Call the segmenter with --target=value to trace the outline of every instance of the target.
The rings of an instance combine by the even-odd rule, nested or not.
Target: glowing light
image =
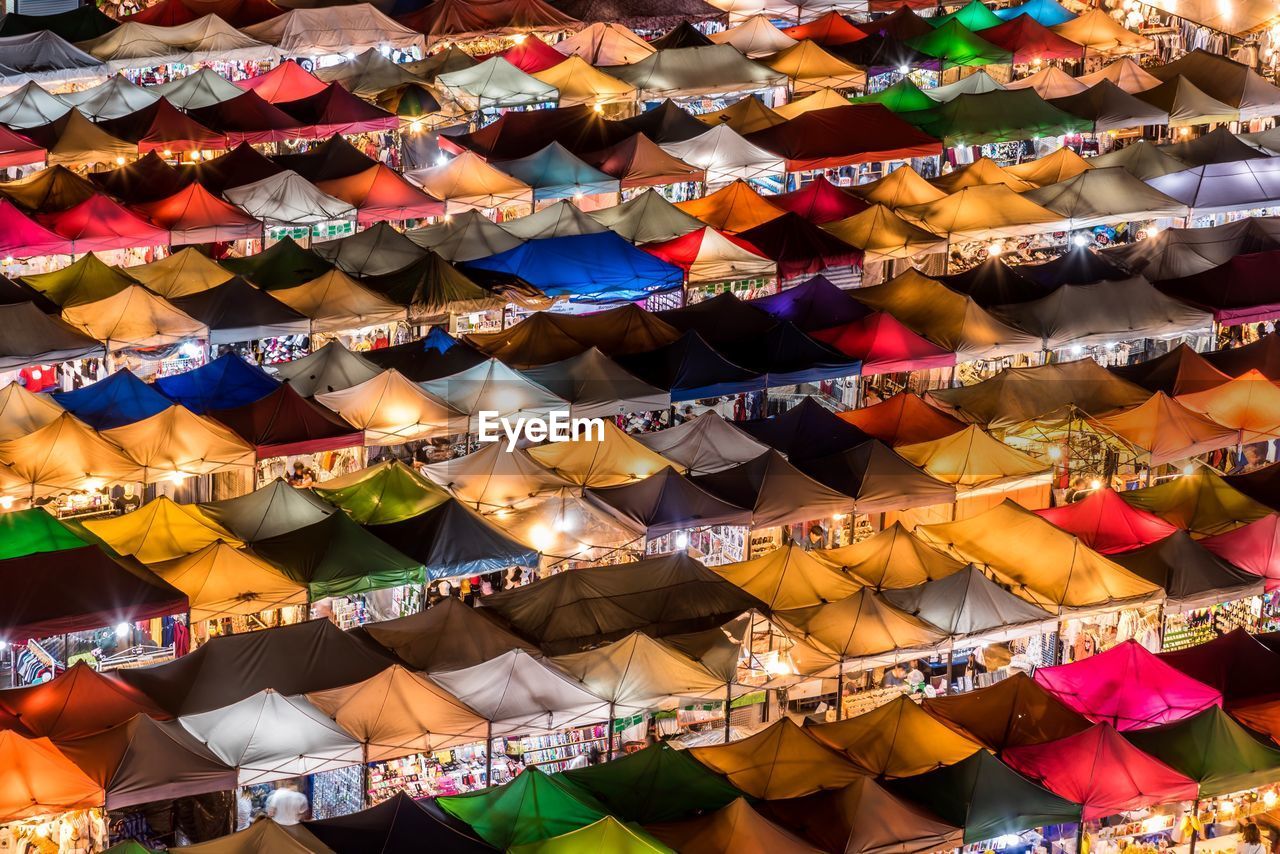
[[[898,73],[905,75],[909,74],[911,68],[907,65],[903,65],[898,67]]]
[[[180,471],[175,471],[167,474],[165,478],[168,481],[172,483],[181,483],[189,477],[192,476],[187,473]]]
[[[604,113],[604,108],[603,104],[598,103],[593,106],[594,111],[597,113]]]
[[[527,38],[527,34],[515,34],[512,39],[514,43],[518,45],[524,43]]]
[[[190,152],[190,157],[193,162],[198,162],[201,158],[201,154],[198,150]]]
[[[1074,245],[1082,248],[1088,245],[1089,240],[1085,235],[1078,234],[1073,237]]]
[[[123,156],[116,156],[115,161],[116,165],[124,165],[126,161]]]
[[[683,549],[687,548],[689,541],[687,533],[681,532],[676,536],[675,543],[677,549]]]
[[[163,152],[163,156],[166,158],[173,158],[173,152],[169,149],[165,149]]]
[[[129,623],[125,622],[120,622],[115,628],[115,634],[120,638],[125,637],[129,632],[131,627]]]
[[[1058,461],[1062,459],[1063,453],[1061,447],[1054,445],[1049,448],[1047,453],[1049,458],[1054,461]]]
[[[436,166],[444,166],[449,162],[449,158],[443,154],[439,154],[436,160]]]
[[[782,676],[787,676],[792,674],[792,668],[784,661],[776,660],[766,664],[766,672],[775,677]]]
[[[1079,356],[1083,355],[1084,351],[1084,346],[1077,344],[1071,347],[1071,352],[1073,356]]]
[[[1097,479],[1093,479],[1090,483],[1090,490],[1096,490],[1100,489],[1102,485],[1101,481]]]
[[[1276,804],[1278,797],[1275,790],[1268,790],[1263,793],[1262,798],[1264,805],[1270,808]]]
[[[555,540],[555,534],[544,525],[538,524],[531,529],[529,535],[531,545],[540,552],[544,552],[551,547]]]
[[[89,477],[83,483],[83,488],[87,491],[96,491],[102,488],[105,484],[103,480],[99,478]]]
[[[12,508],[14,504],[14,499],[10,496],[0,496],[0,509],[8,510]]]
[[[1231,815],[1236,811],[1236,807],[1233,801],[1228,800],[1222,802],[1220,806],[1220,812],[1225,815]]]
[[[1181,471],[1184,476],[1191,476],[1194,472],[1194,466],[1192,463],[1188,463],[1184,465]]]

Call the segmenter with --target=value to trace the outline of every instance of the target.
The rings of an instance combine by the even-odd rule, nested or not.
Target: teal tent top
[[[1201,798],[1226,794],[1254,787],[1274,780],[1280,767],[1280,750],[1267,744],[1237,723],[1218,706],[1213,706],[1197,715],[1170,724],[1123,733],[1137,747],[1199,783]]]
[[[1075,19],[1077,15],[1071,12],[1055,0],[1028,0],[1028,2],[994,11],[995,15],[1001,19],[1007,21],[1012,20],[1021,14],[1026,14],[1045,27],[1052,27]]]
[[[927,110],[904,114],[903,118],[934,136],[945,140],[947,145],[978,144],[1012,141],[1077,132],[1091,132],[1093,122],[1068,113],[1048,103],[1031,88],[1010,90],[998,90],[981,94],[965,94]]]
[[[552,142],[543,148],[527,156],[494,164],[501,170],[533,188],[536,201],[608,193],[618,193],[620,186],[619,180],[587,164],[558,142]]]
[[[572,791],[584,792],[623,819],[644,824],[679,820],[695,814],[720,809],[743,795],[737,788],[690,757],[688,753],[663,744],[657,744],[622,758],[599,765],[565,771],[553,776]]]
[[[503,851],[514,846],[562,835],[594,823],[607,816],[606,810],[584,793],[572,791],[563,783],[531,766],[505,785],[457,795],[438,797],[437,802],[446,812],[467,823],[483,840]]]
[[[968,4],[956,11],[946,15],[925,19],[936,28],[940,28],[953,21],[960,23],[967,29],[971,31],[976,31],[999,25],[1006,20],[990,10],[981,0],[972,0]]]
[[[892,85],[880,91],[851,99],[851,103],[880,103],[893,113],[905,113],[928,110],[936,107],[937,103],[922,91],[910,78],[905,77]]]
[[[1012,60],[1012,53],[987,41],[967,28],[959,20],[950,20],[931,32],[909,39],[905,44],[921,52],[939,59],[947,66],[979,66],[991,64],[1009,64]],[[995,23],[1003,23],[997,18]]]

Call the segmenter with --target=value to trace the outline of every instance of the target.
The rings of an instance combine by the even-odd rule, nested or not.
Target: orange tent
[[[1190,458],[1214,450],[1237,445],[1237,435],[1235,431],[1191,410],[1161,391],[1157,391],[1150,399],[1140,405],[1105,416],[1088,419],[1088,423],[1096,428],[1113,434],[1150,454],[1150,464],[1158,465]]]
[[[0,777],[0,823],[81,809],[104,806],[105,792],[102,786],[91,779],[55,747],[47,738],[27,739],[11,731],[0,731],[0,767],[5,771]]]
[[[1244,444],[1280,438],[1280,389],[1255,368],[1215,388],[1183,395],[1177,398],[1178,402],[1189,409],[1204,415],[1219,424],[1237,432],[1237,443]]]
[[[707,196],[679,203],[676,207],[718,230],[733,234],[742,232],[771,221],[783,215],[786,211],[775,205],[757,192],[747,183],[739,179]]]
[[[910,532],[899,521],[867,539],[836,549],[819,550],[814,552],[820,559],[843,571],[864,585],[878,589],[902,589],[945,577],[962,569],[967,565],[934,548]]]
[[[914,444],[940,439],[958,432],[966,427],[964,423],[928,404],[918,395],[907,392],[901,392],[870,406],[839,413],[840,417],[869,435],[893,446]]]
[[[745,739],[730,743],[690,749],[689,753],[700,763],[725,776],[740,790],[757,798],[772,799],[799,797],[823,790],[840,788],[864,776],[854,764],[816,739],[789,719],[784,718],[767,728]]]
[[[983,749],[982,745],[946,725],[926,712],[914,701],[902,694],[883,706],[845,720],[815,726],[809,730],[817,739],[843,752],[870,775],[893,778],[907,777],[956,763]]]

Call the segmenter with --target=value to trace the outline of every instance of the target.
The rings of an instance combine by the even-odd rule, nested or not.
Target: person
[[[310,469],[301,461],[295,461],[291,471],[288,476],[288,483],[292,486],[299,488],[304,488],[312,486],[315,481],[315,473]]]
[[[265,809],[266,815],[280,825],[298,825],[306,815],[309,807],[308,798],[300,792],[283,786],[271,793],[266,802]]]
[[[907,672],[901,663],[896,663],[884,676],[882,683],[882,687],[900,687],[906,684]]]
[[[1237,854],[1268,854],[1262,843],[1260,829],[1256,823],[1250,822],[1243,826],[1241,833],[1241,838],[1236,847]]]

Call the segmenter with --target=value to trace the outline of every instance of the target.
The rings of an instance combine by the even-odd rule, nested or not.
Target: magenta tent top
[[[68,209],[38,217],[41,223],[71,243],[71,250],[77,254],[86,252],[149,246],[167,245],[170,241],[170,233],[129,211],[105,195],[99,193]]]
[[[1105,554],[1112,554],[1132,550],[1164,539],[1177,531],[1177,527],[1152,513],[1129,505],[1112,488],[1096,489],[1084,499],[1075,503],[1033,511],[1055,526],[1075,535],[1090,548]]]
[[[1009,748],[1001,756],[1008,765],[1066,799],[1083,805],[1082,818],[1087,821],[1160,804],[1196,799],[1200,790],[1197,782],[1178,772],[1132,745],[1109,724],[1099,723],[1082,732],[1048,743]]]
[[[48,254],[70,253],[72,248],[69,240],[31,219],[7,199],[0,199],[0,257],[31,257]]]
[[[1070,664],[1038,669],[1034,680],[1065,704],[1097,723],[1106,722],[1121,731],[1142,729],[1183,720],[1213,706],[1222,706],[1222,696],[1219,691],[1185,675],[1133,640],[1128,640],[1100,654]]]

